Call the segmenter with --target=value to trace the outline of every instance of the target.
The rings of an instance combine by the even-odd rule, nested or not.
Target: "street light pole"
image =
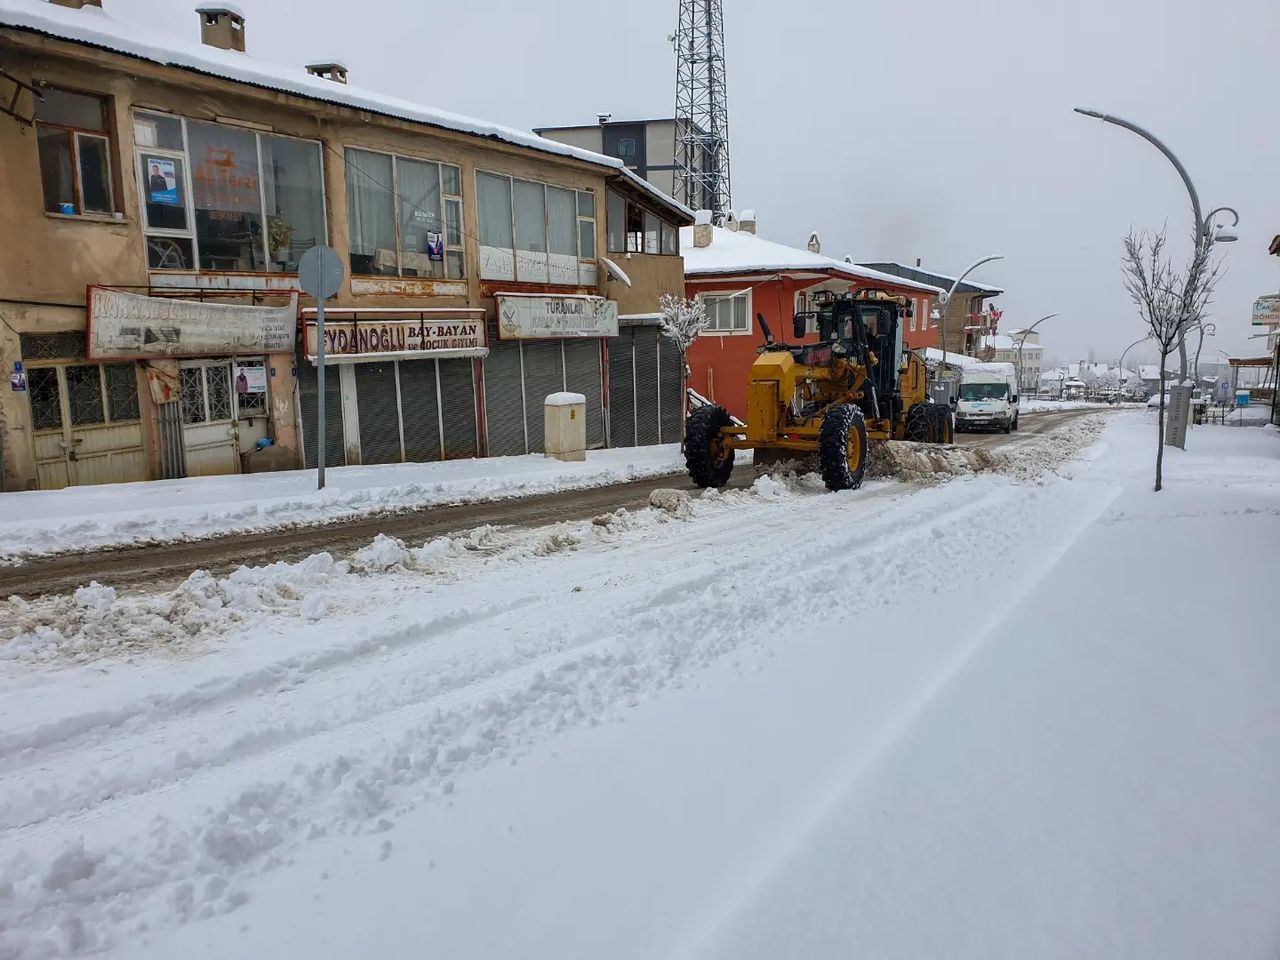
[[[1125,348],[1120,357],[1118,364],[1118,377],[1123,377],[1123,360],[1129,351],[1140,344],[1150,339],[1150,334],[1149,334],[1135,341]]]
[[[1198,345],[1194,360],[1193,373],[1194,382],[1196,387],[1200,386],[1199,367],[1199,361],[1204,339],[1207,336],[1214,336],[1216,333],[1216,325],[1211,322],[1203,322],[1199,325],[1200,335]]]
[[[1207,216],[1202,216],[1199,195],[1185,167],[1169,147],[1150,132],[1136,124],[1115,116],[1084,108],[1076,107],[1075,112],[1127,129],[1145,139],[1159,150],[1173,165],[1179,174],[1189,194],[1193,211],[1195,227],[1194,234],[1195,252],[1198,257],[1205,242],[1212,238],[1222,242],[1230,242],[1239,238],[1229,229],[1220,228],[1215,221],[1218,213],[1229,213],[1233,218],[1232,227],[1238,226],[1240,214],[1231,207],[1223,206],[1214,208]],[[1185,341],[1187,330],[1179,340],[1180,380],[1185,382],[1187,371],[1187,355]]]
[[[1025,388],[1025,383],[1023,367],[1023,348],[1027,337],[1034,331],[1036,327],[1047,320],[1060,315],[1057,313],[1053,313],[1038,320],[1028,328],[1022,332],[1018,345],[1018,381],[1020,394]],[[1038,382],[1037,384],[1037,395],[1038,393]]]
[[[1004,258],[1003,255],[989,255],[973,262],[954,280],[949,290],[938,298],[940,312],[942,349],[941,367],[945,370],[946,364],[947,345],[946,332],[946,316],[949,305],[957,289],[966,276],[980,266],[986,263]]]

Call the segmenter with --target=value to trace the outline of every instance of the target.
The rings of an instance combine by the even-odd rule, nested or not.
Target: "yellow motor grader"
[[[762,314],[756,316],[766,340],[750,370],[746,424],[737,423],[722,407],[711,405],[696,408],[686,424],[686,465],[693,483],[702,488],[724,486],[733,470],[736,449],[754,449],[758,460],[800,458],[816,453],[821,476],[830,491],[859,488],[866,469],[869,440],[909,440],[934,443],[952,443],[955,425],[949,407],[928,400],[925,363],[917,354],[903,350],[902,321],[912,313],[911,299],[873,289],[840,296],[821,294],[816,310],[794,314],[793,334],[799,340],[816,324],[819,342],[797,346],[775,342]]]

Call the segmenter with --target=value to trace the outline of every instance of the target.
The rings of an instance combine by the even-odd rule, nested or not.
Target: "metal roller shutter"
[[[650,445],[659,443],[658,416],[658,329],[651,326],[634,327],[635,338],[636,445]]]
[[[488,451],[491,456],[523,455],[527,452],[523,404],[520,345],[518,341],[496,341],[490,344],[489,353],[484,362],[485,401],[487,423]]]
[[[438,361],[438,369],[444,429],[444,455],[446,459],[472,458],[477,454],[475,397],[472,360],[468,359],[446,359]]]
[[[399,366],[402,417],[406,460],[412,462],[426,462],[440,459],[440,430],[436,386],[436,365],[434,360],[401,360]]]
[[[302,419],[305,462],[307,468],[314,469],[317,464],[317,450],[316,437],[318,408],[316,366],[299,354],[295,359],[299,397]],[[326,397],[326,466],[341,466],[345,463],[344,440],[341,404],[341,390],[338,367],[327,364],[325,389]]]
[[[588,448],[604,447],[602,384],[599,340],[563,340],[567,390],[583,394],[586,398],[586,440]]]
[[[525,403],[530,452],[542,452],[544,448],[544,402],[547,395],[564,391],[564,368],[560,341],[539,341],[523,343]]]
[[[609,339],[608,355],[609,373],[609,410],[610,444],[613,448],[635,446],[635,423],[633,357],[633,328],[623,328],[618,337]]]
[[[401,463],[400,416],[397,402],[395,362],[354,363],[361,457],[362,464]]]
[[[671,338],[662,335],[659,341],[659,409],[660,443],[678,443],[680,438],[681,382],[680,359],[677,346]]]

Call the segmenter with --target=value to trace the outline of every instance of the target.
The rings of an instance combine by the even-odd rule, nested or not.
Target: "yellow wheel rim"
[[[851,428],[847,440],[847,460],[850,471],[856,473],[860,466],[863,455],[861,436],[857,430]]]

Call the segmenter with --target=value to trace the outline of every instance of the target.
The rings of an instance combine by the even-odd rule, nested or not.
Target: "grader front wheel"
[[[864,416],[860,409],[850,404],[839,404],[830,408],[823,417],[819,433],[819,457],[822,477],[828,489],[834,491],[856,489],[861,485],[865,473],[868,450],[868,440]]]
[[[725,444],[721,430],[733,423],[727,411],[720,407],[708,405],[696,409],[690,414],[686,423],[685,444],[686,467],[694,485],[701,488],[714,487],[723,487],[732,474],[735,457],[734,450]]]

